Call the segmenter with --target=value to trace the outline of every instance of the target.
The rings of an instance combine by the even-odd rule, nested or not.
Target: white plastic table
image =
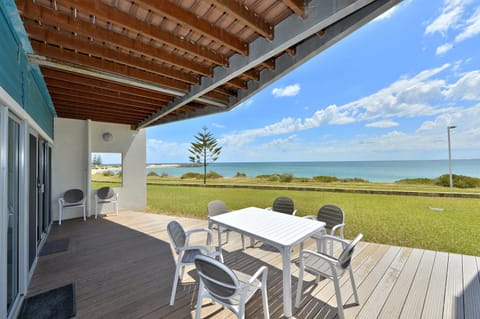
[[[291,281],[291,267],[290,262],[292,249],[299,244],[303,247],[303,242],[312,235],[324,229],[325,223],[308,219],[276,212],[260,208],[250,207],[215,216],[209,218],[210,222],[257,239],[278,249],[282,256],[283,270],[283,305],[285,317],[292,318]],[[219,248],[221,253],[221,234],[219,231]]]

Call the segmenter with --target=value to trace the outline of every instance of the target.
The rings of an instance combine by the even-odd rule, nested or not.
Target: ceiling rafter
[[[71,104],[79,109],[89,109],[98,111],[99,108],[102,108],[104,112],[110,111],[115,111],[126,115],[130,113],[129,110],[123,107],[116,106],[112,106],[108,103],[106,104],[102,102],[80,101],[73,101],[69,98],[65,96],[60,96],[60,95],[55,98],[57,103],[67,104]],[[140,117],[140,118],[146,114],[150,113],[146,111],[138,111],[136,112],[131,112],[132,114],[131,115],[136,117]]]
[[[114,101],[116,100],[131,103],[131,105],[138,105],[139,102],[142,105],[147,105],[154,106],[158,107],[160,104],[158,100],[151,99],[140,96],[137,96],[126,93],[127,92],[114,91],[106,89],[100,86],[77,84],[78,83],[68,82],[64,81],[53,78],[49,78],[47,84],[48,88],[53,90],[54,92],[60,90],[64,89],[86,94],[90,94],[112,99]]]
[[[228,65],[228,61],[226,57],[201,46],[189,42],[181,39],[174,35],[139,19],[132,19],[132,16],[122,11],[115,7],[110,6],[99,1],[93,3],[85,1],[66,0],[62,0],[61,3],[75,8],[86,13],[114,24],[139,33],[148,38],[154,39],[159,42],[168,46],[179,49],[218,65],[224,66]],[[23,15],[30,15],[29,12],[35,17],[35,13],[39,17],[47,15],[49,19],[53,19],[52,10],[54,14],[59,12],[47,7],[43,7],[26,0],[17,0],[16,3]],[[72,23],[82,24],[70,15],[69,20],[67,24]],[[81,26],[86,27],[92,31],[85,23]],[[95,30],[98,32],[101,30]]]
[[[44,26],[34,25],[36,24],[26,23],[26,28],[31,38],[35,39],[39,41],[60,46],[90,55],[106,59],[138,69],[152,73],[165,76],[174,80],[177,80],[191,84],[195,84],[199,83],[199,78],[190,74],[185,73],[148,60],[133,56],[129,54],[100,45],[92,41],[90,41],[61,32],[55,31]]]
[[[284,3],[296,14],[302,18],[304,18],[306,17],[305,8],[305,0],[283,0]]]
[[[65,31],[72,32],[85,37],[91,38],[95,41],[102,41],[145,56],[173,65],[186,70],[206,76],[212,76],[212,68],[177,55],[172,55],[170,51],[150,45],[114,31],[106,29],[102,27],[61,13],[52,9],[32,4],[28,4],[30,8],[22,13],[25,18],[42,22],[42,24],[47,24]]]
[[[165,17],[182,25],[187,26],[199,33],[220,43],[232,50],[242,55],[248,55],[249,51],[248,43],[245,42],[233,35],[188,11],[168,0],[157,0],[153,1],[147,0],[136,0],[135,2]],[[78,2],[82,0],[73,0],[71,1]]]
[[[188,85],[184,83],[176,81],[151,73],[128,67],[124,65],[120,65],[112,62],[100,59],[96,59],[89,56],[60,48],[33,41],[32,42],[32,49],[41,56],[52,58],[58,61],[64,61],[83,66],[105,71],[119,75],[141,80],[149,82],[169,88],[186,92],[188,89]]]
[[[207,0],[212,4],[235,18],[242,23],[246,25],[262,36],[270,40],[272,40],[274,36],[274,30],[273,26],[250,10],[244,5],[243,5],[236,0]]]
[[[121,106],[127,108],[131,108],[140,111],[147,111],[151,112],[158,108],[158,105],[146,104],[139,102],[135,103],[131,101],[127,101],[110,97],[106,97],[100,94],[97,94],[96,91],[91,91],[87,92],[55,87],[49,84],[48,86],[49,90],[52,95],[63,96],[68,96],[82,99],[84,101],[96,101],[101,102],[110,103],[114,106]]]
[[[111,90],[112,92],[125,93],[131,95],[136,99],[141,98],[147,98],[158,101],[165,102],[171,101],[172,97],[167,95],[149,90],[146,90],[136,87],[120,84],[113,82],[101,80],[100,79],[62,71],[46,67],[41,68],[44,78],[48,79],[48,82],[55,80],[61,81],[65,83],[69,83],[95,87],[104,89],[105,90]]]

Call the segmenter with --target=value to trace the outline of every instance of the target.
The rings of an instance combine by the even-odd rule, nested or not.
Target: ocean
[[[448,160],[403,160],[401,161],[371,161],[313,162],[254,162],[224,163],[220,162],[212,163],[207,166],[207,171],[214,171],[225,177],[230,177],[234,176],[238,173],[244,173],[250,177],[266,174],[274,174],[291,173],[296,177],[333,176],[340,178],[361,178],[373,182],[393,182],[401,179],[412,178],[435,178],[449,173],[449,169]],[[452,174],[471,176],[480,178],[480,159],[462,159],[460,160],[452,160]],[[169,176],[180,176],[188,172],[203,173],[203,167],[162,167],[160,168],[147,168],[147,173],[153,171],[160,175],[165,172]]]

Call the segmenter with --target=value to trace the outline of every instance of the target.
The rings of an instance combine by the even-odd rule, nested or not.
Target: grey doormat
[[[54,289],[34,296],[25,299],[19,318],[20,319],[66,319],[74,317],[76,314],[76,307],[75,284],[72,283],[65,286]]]
[[[65,239],[61,239],[48,242],[45,243],[40,253],[40,256],[50,255],[51,254],[59,252],[65,251],[68,249],[69,243],[69,239],[67,238],[63,238]]]

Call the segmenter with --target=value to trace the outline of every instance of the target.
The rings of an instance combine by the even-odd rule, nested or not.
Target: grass
[[[314,214],[323,204],[335,204],[343,208],[346,214],[346,238],[353,238],[359,231],[365,235],[364,240],[379,243],[480,256],[480,247],[477,242],[480,231],[480,199],[383,195],[361,194],[309,191],[218,188],[209,188],[181,186],[147,185],[147,199],[148,211],[158,213],[206,219],[207,215],[206,208],[209,201],[222,198],[232,210],[250,206],[269,207],[277,196],[289,196],[294,200],[300,216]],[[433,211],[429,207],[443,208],[443,211]]]

